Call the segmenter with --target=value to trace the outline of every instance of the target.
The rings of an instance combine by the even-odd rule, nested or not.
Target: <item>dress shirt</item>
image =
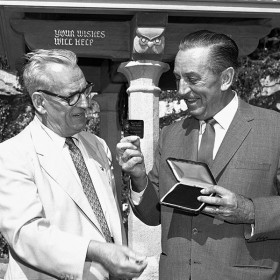
[[[41,123],[39,119],[35,116],[34,120],[40,125],[43,130],[50,138],[54,143],[54,145],[60,149],[63,157],[77,179],[78,182],[80,182],[79,187],[83,189],[81,181],[74,164],[67,145],[65,142],[66,138],[60,136]],[[91,172],[93,168],[97,169],[101,169],[102,171],[106,172],[102,166],[98,162],[91,160],[89,163],[89,156],[82,142],[79,137],[79,134],[77,134],[72,136],[74,141],[76,145],[80,150],[82,154],[88,169],[90,175],[92,178],[92,172]],[[108,225],[111,232],[110,220],[108,214],[108,210],[107,210],[110,206],[105,196],[102,196],[103,193],[102,186],[94,185],[97,194]]]
[[[234,96],[234,97],[229,104],[225,107],[212,118],[214,118],[216,122],[214,125],[215,135],[215,139],[213,151],[213,159],[214,159],[222,142],[233,119],[238,107],[238,98],[236,92]],[[200,123],[199,139],[198,148],[199,149],[202,136],[205,130],[206,126],[205,120],[201,120]]]

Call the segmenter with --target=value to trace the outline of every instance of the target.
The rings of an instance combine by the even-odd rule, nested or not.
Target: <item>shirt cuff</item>
[[[144,193],[146,189],[148,184],[148,179],[146,185],[143,191],[139,192],[136,192],[132,190],[131,181],[130,179],[130,193],[131,199],[134,205],[136,205],[136,206],[140,204]]]
[[[249,237],[252,237],[254,235],[255,231],[255,225],[253,224],[251,224],[251,236]]]
[[[255,225],[253,224],[248,225],[246,226],[245,224],[245,239],[249,239],[254,235],[255,231]]]

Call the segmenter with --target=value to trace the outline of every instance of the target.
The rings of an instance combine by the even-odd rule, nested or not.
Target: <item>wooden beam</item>
[[[187,12],[214,13],[212,12],[235,14],[233,13],[246,14],[272,14],[276,15],[280,13],[280,9],[279,0],[242,0],[230,1],[232,0],[224,1],[218,0],[190,1],[186,0],[176,1],[161,1],[157,0],[151,1],[128,0],[118,1],[111,0],[97,1],[76,0],[60,1],[53,0],[45,1],[19,0],[15,1],[11,0],[2,0],[0,5],[9,6],[25,7],[60,8],[71,8],[82,9],[80,8],[89,9],[93,8],[96,10],[116,10],[124,12],[128,10],[136,12],[141,11],[173,12]]]
[[[90,57],[105,58],[122,61],[131,59],[131,46],[133,46],[133,53],[132,58],[137,60],[139,56],[131,42],[137,37],[134,33],[136,27],[140,27],[133,21],[121,21],[117,22],[97,21],[73,21],[35,20],[13,19],[9,21],[14,30],[24,35],[25,43],[31,50],[41,48],[66,48],[75,52],[78,56],[85,57]],[[165,28],[166,23],[158,24],[158,30],[165,29],[164,34],[165,43],[164,52],[157,54],[151,54],[154,60],[172,61],[177,53],[180,40],[187,34],[198,30],[205,29],[226,34],[232,37],[236,42],[240,49],[240,55],[248,55],[256,49],[260,39],[266,36],[274,26],[275,21],[267,20],[251,21],[253,20],[243,21],[234,20],[228,21],[221,21],[218,23],[214,21],[208,22],[207,19],[198,23],[167,23]],[[145,28],[151,31],[156,31],[157,24],[147,24]],[[148,56],[144,52],[143,57]],[[158,20],[162,20],[163,17]]]

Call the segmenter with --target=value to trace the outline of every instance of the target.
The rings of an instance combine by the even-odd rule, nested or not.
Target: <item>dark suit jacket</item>
[[[149,175],[149,183],[140,205],[134,208],[135,214],[144,222],[149,225],[162,224],[162,252],[160,260],[160,280],[187,280],[191,274],[192,280],[259,279],[280,279],[280,199],[279,195],[280,183],[280,115],[275,112],[252,106],[239,99],[239,107],[226,135],[210,168],[218,184],[236,193],[243,195],[252,199],[255,207],[255,233],[251,237],[251,226],[246,224],[232,224],[204,214],[192,215],[159,205],[159,199],[176,183],[176,179],[166,162],[167,157],[183,159],[196,160],[197,154],[198,132],[197,120],[190,117],[164,128],[161,132],[158,148],[156,152],[154,168]]]

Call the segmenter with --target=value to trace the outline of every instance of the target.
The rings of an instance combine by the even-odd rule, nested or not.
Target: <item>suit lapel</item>
[[[38,158],[41,166],[58,184],[68,194],[81,210],[89,219],[100,233],[101,234],[101,230],[99,224],[85,195],[79,182],[66,162],[62,155],[61,150],[54,145],[50,137],[33,121],[30,125],[31,135]]]
[[[210,168],[215,178],[217,178],[227,164],[231,159],[242,144],[245,139],[249,133],[251,129],[252,125],[251,124],[251,120],[253,120],[253,115],[251,109],[249,105],[243,101],[239,99],[239,104],[238,109],[234,118],[224,138],[216,156]]]
[[[100,199],[100,203],[104,202],[103,203],[108,205],[107,210],[109,215],[108,216],[110,220],[110,225],[111,231],[117,244],[126,244],[126,240],[121,239],[125,236],[121,234],[123,230],[121,222],[122,218],[118,204],[117,197],[115,197],[113,193],[112,188],[108,181],[108,176],[111,175],[106,173],[109,172],[109,165],[104,167],[106,159],[102,160],[102,155],[98,152],[99,148],[97,143],[94,143],[93,139],[91,139],[90,145],[88,139],[82,136],[80,136],[83,142],[85,148],[90,156],[89,163],[95,166],[94,161],[96,161],[100,164],[100,168],[96,170],[96,175],[92,180],[94,185],[98,185],[102,186],[102,195],[100,192],[100,188],[96,188],[96,191]]]
[[[104,168],[105,168],[104,163],[99,153],[97,153],[98,148],[95,144],[94,148],[93,146],[95,143],[88,142],[90,141],[84,137],[85,136],[81,134],[80,136],[79,136],[82,141],[85,148],[89,157],[96,161]]]
[[[186,134],[180,139],[183,139],[183,143],[181,147],[183,147],[183,151],[184,157],[185,159],[192,160],[196,161],[197,159],[198,146],[199,128],[199,121],[192,117],[188,117],[183,123],[183,130]]]

